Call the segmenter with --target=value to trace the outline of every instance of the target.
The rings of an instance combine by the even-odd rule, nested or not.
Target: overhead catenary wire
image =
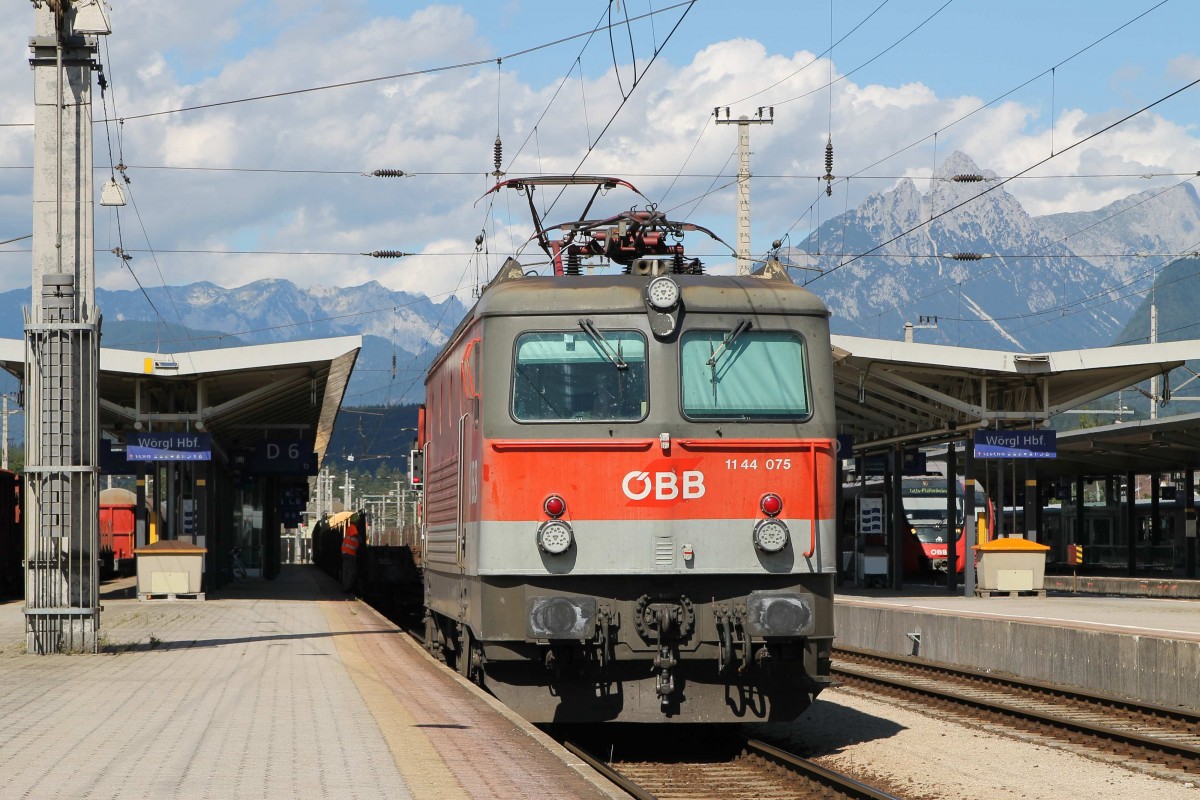
[[[979,194],[955,204],[933,216],[928,220],[920,222],[861,254],[840,263],[809,281],[806,284],[831,274],[870,253],[875,252],[954,211],[973,202],[1007,184],[1016,176],[992,183]],[[1192,88],[1200,83],[1199,78],[1190,82],[1131,113],[1074,142],[1053,155],[1040,160],[1024,170],[1017,173],[1018,176],[1026,173],[1123,124],[1129,120]]]
[[[453,253],[455,254],[422,254],[429,256],[436,256],[446,255],[457,256],[461,254]],[[1032,178],[1043,177],[1041,176],[1034,176],[1030,175],[1028,176],[1022,175],[1021,178]],[[285,251],[272,251],[274,252],[278,252],[282,254],[292,254]],[[127,252],[136,252],[131,250]],[[444,174],[450,174],[448,173],[441,173]],[[434,173],[428,173],[431,174],[436,174]],[[166,251],[160,251],[163,252],[168,252]],[[245,252],[250,252],[249,250]],[[868,255],[873,255],[872,253]],[[653,18],[650,19],[653,21]],[[611,36],[611,29],[610,34]]]
[[[1138,252],[1092,253],[1083,254],[1069,253],[1056,254],[1034,253],[948,253],[928,254],[872,252],[867,254],[847,253],[801,253],[805,255],[823,255],[833,257],[855,255],[866,258],[917,260],[978,260],[1039,258],[1052,259],[1141,259],[1157,257],[1185,257],[1194,255],[1193,251],[1177,252]],[[123,252],[130,253],[184,254],[250,256],[262,255],[271,256],[312,256],[316,257],[347,256],[389,257],[381,254],[396,253],[391,257],[452,258],[472,257],[480,254],[475,251],[447,251],[431,252],[375,251],[368,253],[352,251],[280,251],[186,250],[131,248]],[[728,251],[696,252],[697,257],[712,257],[729,256]],[[0,250],[0,255],[7,254],[30,253],[30,248]],[[696,202],[727,187],[722,186],[711,192],[685,202]],[[549,261],[524,262],[526,267],[547,266]],[[112,252],[99,247],[95,252],[99,253]],[[888,313],[893,309],[889,309],[879,314]]]
[[[101,99],[104,112],[104,127],[110,178],[115,184],[119,170],[124,184],[122,191],[132,204],[144,234],[146,233],[125,169],[123,158],[123,143],[120,137],[120,127],[116,135],[118,156],[114,164],[113,142],[114,136],[109,123],[108,104],[112,104],[113,112],[112,117],[116,117],[116,100],[115,93],[106,89],[111,83],[113,70],[107,37],[102,37],[105,51],[105,62],[108,67],[108,80],[101,82]],[[165,333],[169,326],[132,265],[132,259],[124,245],[123,228],[121,222],[121,206],[116,206],[112,209],[116,226],[118,244],[110,250],[120,261],[123,268],[127,270],[156,317],[157,323]],[[160,268],[159,275],[169,299],[170,293]],[[177,308],[174,309],[181,327],[185,327]],[[146,242],[149,247],[149,238],[146,234]]]
[[[835,79],[831,78],[827,84],[795,96],[783,100],[766,103],[775,106],[779,106],[798,101],[825,90],[851,76],[885,55],[917,32],[936,17],[947,7],[952,4],[955,0],[947,0],[919,23],[895,41],[863,63],[840,75]]]
[[[227,100],[125,116],[123,120],[128,121],[259,101],[339,89],[476,67],[493,62],[499,59],[510,60],[595,34],[595,30],[570,35],[502,55],[378,76]],[[691,6],[696,0],[684,0],[672,5],[630,18],[629,21],[637,21],[684,6]],[[614,25],[625,24],[619,22]]]
[[[1160,1],[1059,61],[1052,67],[1042,71],[988,101],[983,103],[932,132],[868,164],[856,171],[849,173],[844,179],[864,177],[863,173],[898,156],[955,126],[987,108],[992,106],[1049,73],[1053,69],[1063,66],[1166,4],[1169,0]],[[809,212],[808,210],[787,228],[783,235],[789,234]],[[1135,175],[1114,176],[1115,177],[1139,177]],[[1005,176],[1010,180],[1021,176]],[[823,87],[819,87],[813,91],[818,91]]]
[[[1116,302],[1127,297],[1143,293],[1139,291],[1119,296],[1103,303],[1099,303],[1090,308],[1081,308],[1065,311],[1058,315],[1032,320],[1030,324],[1015,330],[1015,333],[1022,333],[1036,327],[1059,321],[1064,318],[1078,314]],[[1149,274],[1155,274],[1171,264],[1164,262],[1146,273],[1139,277],[1139,281]],[[1159,332],[1164,335],[1193,327],[1199,323],[1195,323]],[[1196,273],[1189,274],[1163,284],[1161,285],[1169,285],[1188,278]],[[1123,340],[1112,344],[1115,345],[1127,344],[1131,342]],[[1200,241],[1196,244],[1200,248]],[[1136,281],[1130,280],[1130,284]],[[989,320],[978,320],[985,322]]]
[[[799,68],[783,78],[778,80],[770,85],[751,94],[734,101],[716,104],[722,106],[735,106],[752,99],[773,89],[801,73],[824,57],[829,55],[831,62],[833,49],[844,42],[857,31],[887,4],[890,0],[884,0],[870,12],[843,36],[831,44],[829,48],[814,57]],[[831,14],[830,28],[832,40],[833,28],[832,15]]]
[[[852,173],[847,177],[860,177],[862,173],[897,156],[937,135],[946,131],[983,110],[994,105],[1056,69],[1063,66],[1141,19],[1171,0],[1161,0],[1154,5],[1061,60],[1051,67],[1040,72],[1017,85],[946,124],[929,134],[867,165],[857,172]]]
[[[1181,257],[1187,254],[1122,253],[1112,254],[1046,254],[1043,249],[1064,243],[1069,239],[1090,230],[1157,198],[1166,193],[1191,182],[1197,176],[1192,176],[1159,191],[1134,203],[1123,207],[1103,218],[1070,233],[1057,240],[1047,243],[1041,251],[1024,256],[1016,254],[994,254],[999,259],[1013,259],[1025,257],[1038,258],[1066,258],[1075,257],[1087,259],[1097,258],[1120,259],[1118,258]],[[1000,266],[974,274],[956,283],[960,287],[968,281],[975,281],[994,273]],[[907,301],[910,305],[941,294],[944,290],[939,288]],[[878,312],[869,318],[881,319],[884,315],[899,311],[901,303],[896,302],[889,308]],[[872,253],[870,257],[898,258],[907,256],[878,253]],[[914,259],[940,258],[949,256],[912,255]]]
[[[477,177],[484,170],[413,170],[377,169],[370,172],[353,169],[273,168],[126,164],[126,170],[161,171],[176,171],[314,175],[338,175],[368,177]],[[1174,177],[1200,177],[1200,170],[1169,170],[1129,172],[1102,172],[1004,175],[998,174],[989,179],[1038,180],[1059,180],[1137,178],[1145,180]],[[674,172],[662,173],[621,171],[625,178],[687,178],[691,179],[736,178],[735,172]],[[764,179],[809,181],[823,176],[815,173],[775,173],[754,171],[755,177]],[[915,179],[913,174],[871,174],[855,173],[849,177],[865,181]],[[935,182],[962,182],[962,176],[935,176],[921,176],[920,180]],[[522,176],[535,177],[560,174],[537,170],[522,171]],[[19,166],[0,166],[0,169],[32,170],[32,165]],[[94,170],[107,172],[110,167],[98,166]],[[712,116],[705,118],[710,125]]]
[[[570,174],[578,175],[584,164],[606,134],[661,53],[672,39],[696,1],[692,0],[668,8],[686,6],[660,44],[656,38],[652,55],[639,74],[636,65],[636,52],[633,57],[635,63],[632,82],[627,92],[622,82],[618,81],[618,88],[622,99],[595,138],[591,136],[590,122],[587,115],[585,85],[581,57],[590,44],[595,33],[607,27],[610,33],[610,50],[613,56],[614,68],[619,76],[619,67],[616,63],[615,45],[612,44],[611,33],[614,24],[611,20],[611,9],[613,0],[609,0],[605,12],[610,22],[609,26],[603,26],[604,15],[587,37],[580,51],[515,154],[510,159],[510,165],[514,163],[533,137],[536,142],[540,125],[556,101],[563,87],[578,67],[580,76],[587,144],[585,152]],[[542,217],[547,216],[568,187],[564,185],[547,205],[542,197]],[[629,31],[630,46],[633,51],[632,22],[647,16],[629,18],[626,9],[626,19],[624,23]],[[489,193],[488,214],[494,207],[494,195]],[[539,144],[538,160],[541,161]],[[521,251],[514,248],[517,256]],[[521,249],[529,244],[529,239]]]

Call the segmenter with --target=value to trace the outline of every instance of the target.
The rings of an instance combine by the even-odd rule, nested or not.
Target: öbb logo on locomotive
[[[679,474],[668,471],[658,471],[653,473],[637,470],[633,470],[625,475],[622,484],[622,492],[632,501],[646,500],[653,493],[654,500],[697,499],[705,495],[704,473],[694,470],[686,470]]]

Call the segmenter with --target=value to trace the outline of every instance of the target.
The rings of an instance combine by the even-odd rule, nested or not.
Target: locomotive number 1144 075
[[[767,470],[787,470],[791,469],[791,458],[773,458],[759,459],[725,459],[726,470],[756,470],[764,467]]]

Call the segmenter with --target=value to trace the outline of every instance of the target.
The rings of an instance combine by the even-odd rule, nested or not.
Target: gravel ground
[[[770,733],[788,735],[798,751],[833,769],[855,776],[909,800],[980,798],[995,800],[1042,798],[1103,798],[1171,800],[1199,800],[1200,778],[1170,779],[1134,771],[1117,762],[1067,751],[1064,745],[1032,740],[1020,734],[940,717],[936,718],[872,698],[855,689],[827,689],[811,709],[787,730],[772,729]]]

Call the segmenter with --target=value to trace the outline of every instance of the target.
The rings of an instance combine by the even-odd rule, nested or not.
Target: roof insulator
[[[395,250],[379,250],[360,254],[376,258],[399,258],[412,255],[411,253]]]
[[[377,169],[368,174],[371,176],[388,178],[407,177],[410,175],[402,170],[394,169]]]
[[[958,174],[953,176],[951,180],[955,182],[969,183],[970,182],[980,182],[984,180],[983,176],[979,174]]]
[[[981,260],[985,257],[980,253],[968,252],[961,252],[949,254],[949,257],[954,260],[965,261],[976,261]]]
[[[831,135],[829,135],[825,149],[825,165],[826,173],[822,178],[826,183],[826,192],[827,196],[831,196],[832,192],[831,184],[834,177],[832,173],[833,165],[833,149]]]

